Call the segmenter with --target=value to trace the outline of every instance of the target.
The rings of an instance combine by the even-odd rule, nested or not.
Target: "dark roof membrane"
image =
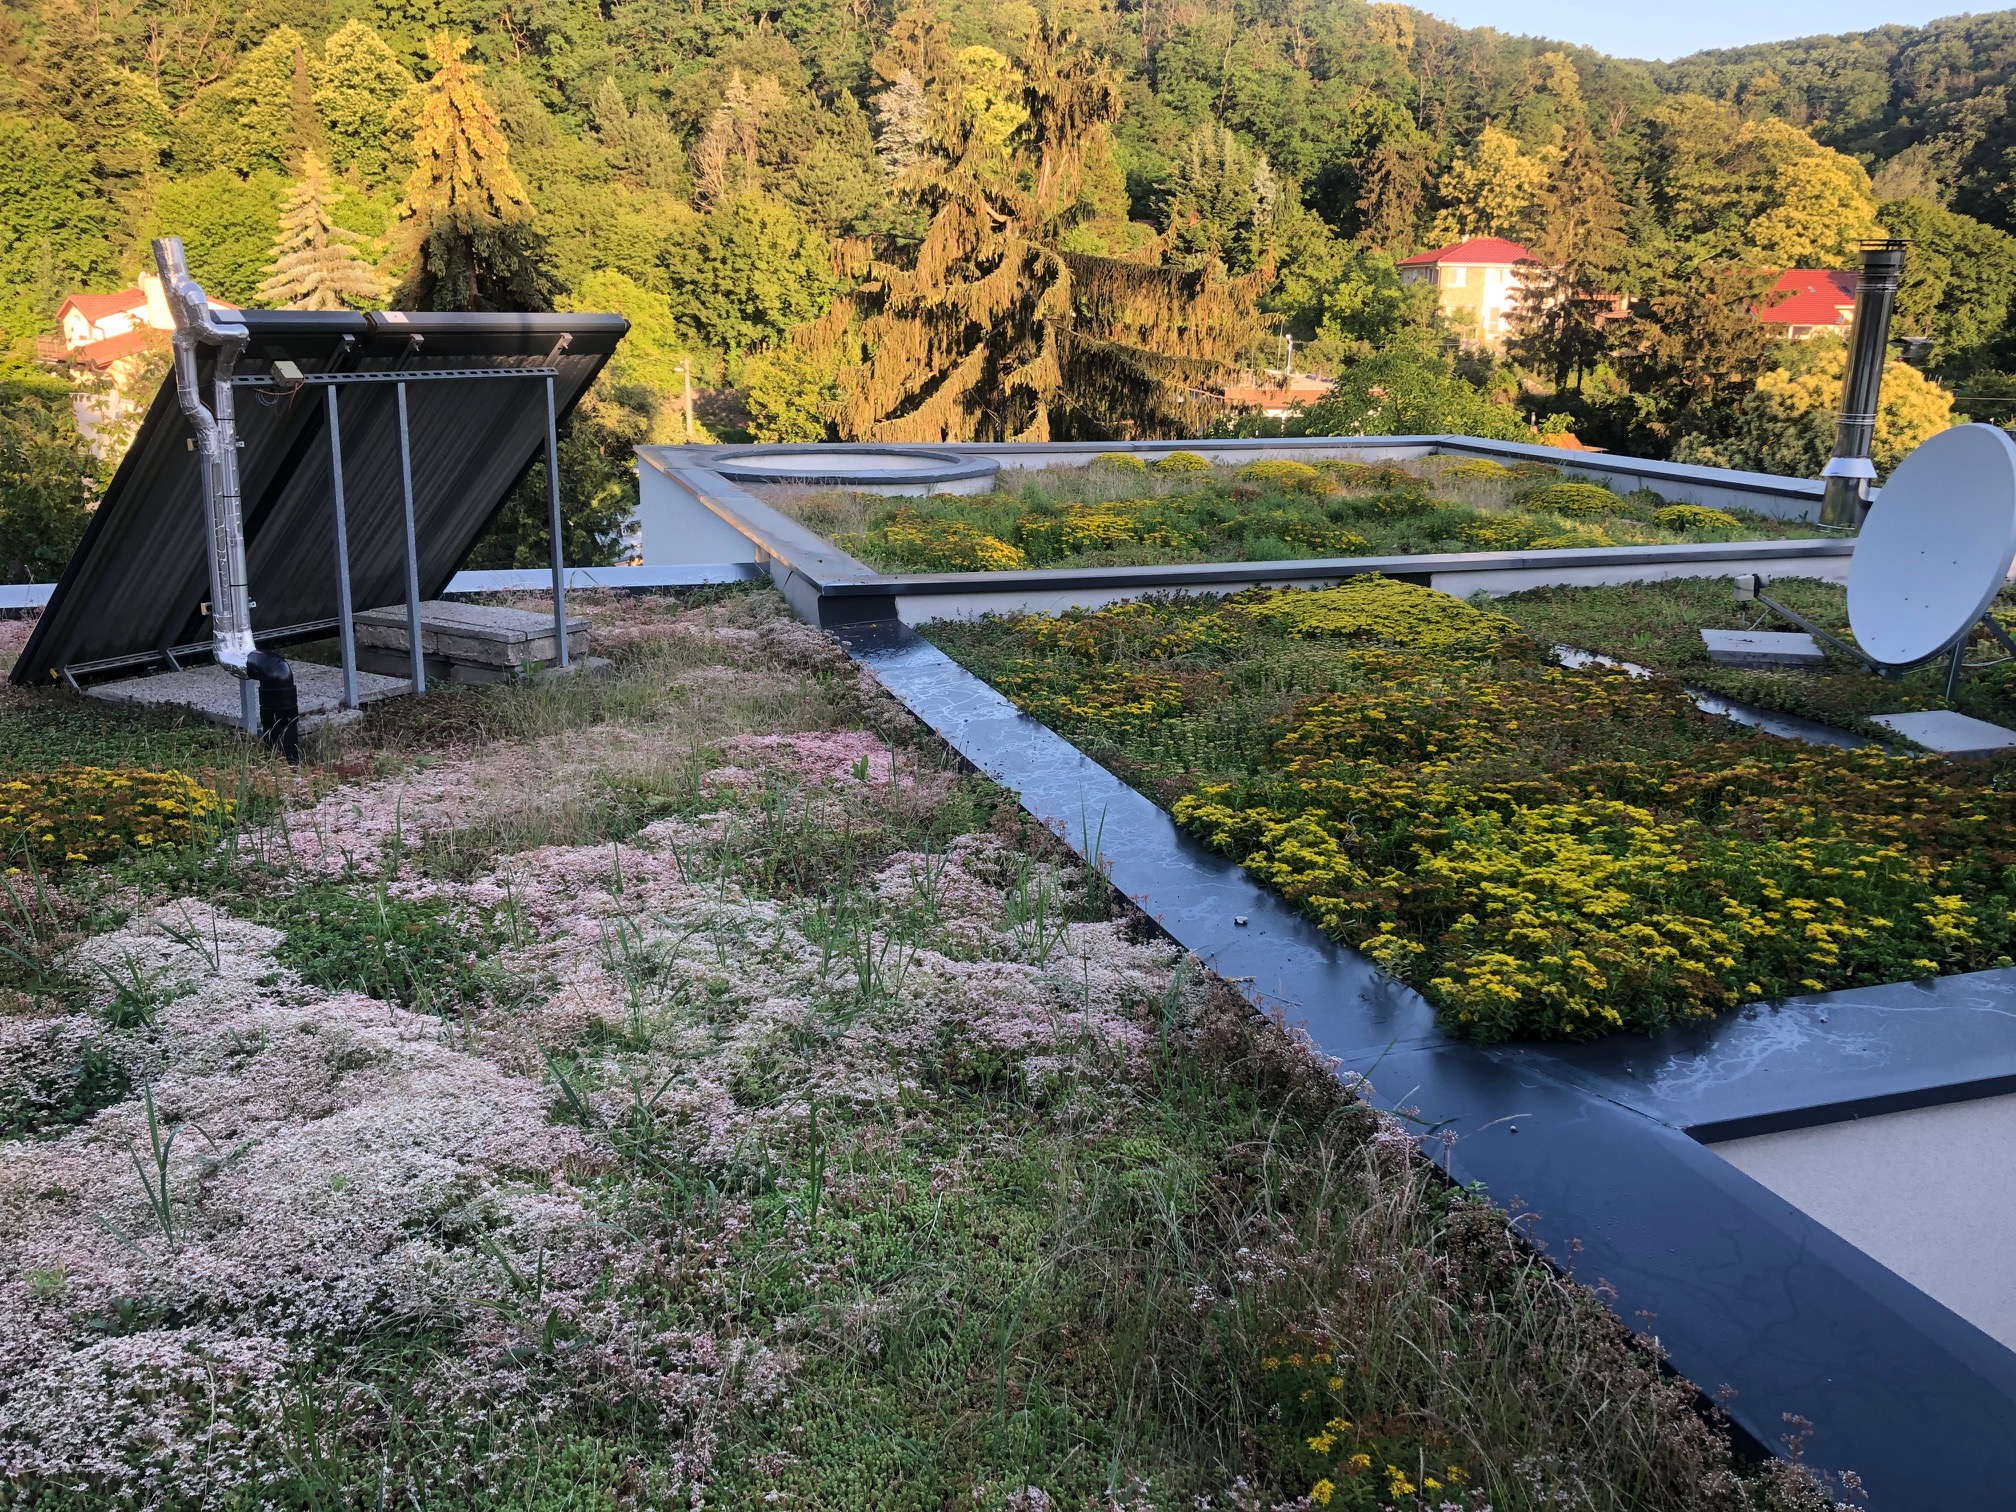
[[[208,644],[209,587],[199,461],[170,378],[164,381],[11,675],[18,684],[165,661],[163,651]],[[629,329],[621,316],[584,314],[459,314],[244,311],[250,341],[236,368],[239,377],[266,375],[276,360],[292,361],[306,373],[544,368],[564,335],[568,346],[553,360],[556,412],[569,413]],[[254,630],[263,641],[326,628],[338,612],[326,384],[236,389],[243,511]],[[527,378],[420,381],[407,386],[420,589],[424,597],[438,597],[506,496],[543,451],[546,429],[545,381]],[[358,610],[405,602],[405,542],[395,387],[389,384],[337,384],[353,602]],[[204,401],[210,403],[212,361],[200,361]]]

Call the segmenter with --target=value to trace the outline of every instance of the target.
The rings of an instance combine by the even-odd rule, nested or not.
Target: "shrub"
[[[1241,479],[1271,485],[1289,492],[1317,493],[1324,490],[1325,479],[1317,469],[1307,464],[1287,459],[1262,459],[1246,465],[1237,473]]]
[[[1156,472],[1166,474],[1193,473],[1210,470],[1212,464],[1205,458],[1192,452],[1178,451],[1158,459],[1153,465]]]
[[[1320,465],[1323,471],[1328,472],[1348,489],[1389,490],[1421,487],[1422,480],[1401,466],[1391,463],[1368,464],[1344,461],[1326,461]]]
[[[1547,483],[1521,491],[1516,500],[1527,509],[1569,518],[1591,517],[1619,513],[1623,508],[1622,500],[1609,488],[1590,482],[1563,481]]]
[[[1514,476],[1513,472],[1504,465],[1490,459],[1467,459],[1445,469],[1443,476],[1453,480],[1503,480]]]
[[[1729,512],[1709,507],[1682,503],[1669,505],[1657,510],[1651,517],[1652,523],[1662,529],[1683,532],[1701,530],[1725,530],[1737,528],[1740,522]]]
[[[205,821],[229,818],[233,804],[181,772],[114,769],[68,764],[45,771],[24,773],[0,786],[0,843],[11,856],[22,849],[43,865],[103,860],[129,848],[148,850],[185,845]]]
[[[1374,574],[1363,575],[1330,589],[1281,592],[1245,610],[1251,616],[1300,636],[1332,636],[1373,643],[1446,653],[1489,654],[1518,629],[1514,621],[1503,615],[1479,609],[1446,593]]]
[[[1092,459],[1091,467],[1135,473],[1145,473],[1148,464],[1140,457],[1131,453],[1109,451],[1097,455]]]
[[[882,555],[899,566],[918,571],[974,571],[1011,570],[1029,565],[1021,549],[968,523],[932,517],[908,508],[897,513],[876,534]]]
[[[1561,476],[1559,468],[1552,463],[1530,460],[1506,465],[1506,470],[1511,476],[1529,480],[1556,479]]]

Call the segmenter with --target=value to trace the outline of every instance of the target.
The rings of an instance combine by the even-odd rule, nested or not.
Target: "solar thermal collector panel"
[[[421,597],[438,596],[501,504],[544,448],[547,417],[544,371],[552,369],[556,411],[569,413],[629,329],[620,315],[562,314],[244,311],[250,341],[238,364],[237,411],[245,536],[254,628],[263,643],[324,632],[338,613],[326,386],[281,380],[272,365],[290,362],[302,375],[405,376]],[[170,376],[157,394],[12,673],[16,683],[34,683],[164,661],[179,648],[207,648],[207,558],[199,461]],[[405,600],[405,540],[396,390],[392,382],[346,381],[337,390],[353,599],[359,610]],[[504,373],[524,368],[524,377],[427,377],[447,373]],[[207,352],[199,366],[207,404],[213,367]]]

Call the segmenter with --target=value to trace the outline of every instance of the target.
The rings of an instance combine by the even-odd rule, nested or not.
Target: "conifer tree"
[[[325,41],[313,98],[327,143],[327,155],[333,169],[340,173],[356,172],[367,185],[375,185],[387,178],[391,136],[406,134],[421,91],[393,50],[370,28],[353,18]]]
[[[447,310],[499,310],[543,308],[548,294],[541,265],[542,241],[532,227],[533,207],[509,161],[508,146],[495,112],[476,81],[481,69],[463,62],[469,39],[441,34],[428,44],[438,69],[426,85],[414,141],[415,164],[398,211],[405,225],[401,248],[409,269],[395,301],[403,308]]]
[[[1600,321],[1608,304],[1603,285],[1624,248],[1623,215],[1615,187],[1585,121],[1573,117],[1534,210],[1533,260],[1521,269],[1521,287],[1511,314],[1512,336],[1508,349],[1515,358],[1548,373],[1557,389],[1579,384],[1599,359],[1606,343]]]
[[[890,440],[1044,440],[1056,435],[1155,435],[1187,432],[1222,404],[1208,391],[1258,328],[1252,305],[1271,263],[1240,281],[1227,280],[1216,262],[1193,272],[1065,252],[1056,244],[1080,198],[1085,152],[1120,109],[1116,79],[1052,21],[1037,23],[1016,100],[1004,59],[982,47],[962,50],[936,120],[936,151],[907,168],[897,185],[932,210],[922,245],[903,264],[861,258],[862,286],[806,338],[809,349],[837,341],[851,360],[840,368],[834,426],[844,438]]]
[[[382,292],[376,273],[358,253],[352,236],[334,225],[330,211],[342,196],[321,159],[312,149],[303,155],[302,178],[294,185],[282,211],[280,229],[268,277],[258,290],[258,298],[292,309],[338,310],[380,299]]]

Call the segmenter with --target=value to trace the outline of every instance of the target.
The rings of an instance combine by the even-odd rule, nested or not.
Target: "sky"
[[[1919,24],[1945,15],[1998,9],[2008,0],[1989,0],[1973,5],[1935,0],[1518,0],[1416,0],[1419,9],[1464,26],[1491,26],[1508,33],[1537,35],[1582,44],[1616,56],[1669,60],[1696,51],[1805,36],[1867,30],[1885,24]]]

